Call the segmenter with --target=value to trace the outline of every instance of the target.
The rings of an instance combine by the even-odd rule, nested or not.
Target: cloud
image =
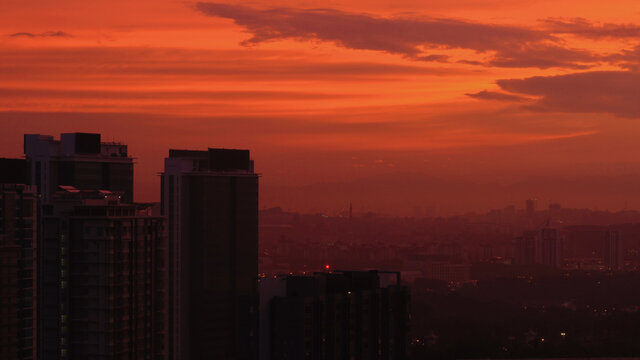
[[[46,32],[40,33],[22,32],[19,32],[10,34],[7,36],[14,37],[19,37],[36,38],[59,37],[70,37],[72,36],[68,33],[61,31],[50,31]]]
[[[614,63],[619,66],[628,70],[636,71],[640,71],[640,45],[632,49],[626,49],[621,51],[620,53],[611,55],[607,57],[607,61]]]
[[[46,81],[110,82],[141,80],[151,82],[174,81],[176,77],[206,81],[215,80],[287,81],[306,81],[311,80],[334,81],[383,81],[416,76],[442,76],[477,73],[477,70],[421,66],[370,61],[339,61],[329,62],[299,53],[291,52],[278,52],[251,48],[235,51],[168,48],[98,47],[13,48],[0,49],[0,76],[3,80],[20,82],[25,80]]]
[[[22,88],[0,87],[0,99],[26,98],[31,99],[76,99],[125,100],[142,100],[147,99],[167,101],[189,99],[217,101],[250,100],[286,101],[293,100],[323,100],[341,98],[357,98],[365,96],[356,94],[288,91],[196,91],[190,90],[174,91],[141,89],[143,90],[103,90],[87,89],[69,90],[46,88]]]
[[[315,40],[331,42],[339,46],[353,49],[381,51],[420,61],[447,61],[444,55],[430,53],[450,49],[466,49],[489,57],[487,61],[463,58],[462,62],[501,67],[529,67],[546,68],[553,67],[586,68],[598,60],[595,55],[585,50],[566,48],[560,40],[548,32],[514,26],[478,23],[456,19],[393,17],[378,17],[361,13],[352,13],[329,9],[302,9],[282,8],[260,9],[244,6],[217,3],[199,2],[195,8],[205,15],[230,19],[247,30],[252,36],[242,44],[252,45],[275,40],[291,39],[303,41]]]
[[[586,50],[565,48],[555,45],[537,43],[521,45],[515,44],[511,47],[501,50],[500,54],[488,62],[488,65],[499,67],[518,68],[535,67],[543,69],[555,67],[574,69],[586,69],[591,67],[601,59],[596,55]]]
[[[482,100],[492,100],[505,101],[520,102],[528,100],[527,98],[521,96],[485,90],[475,93],[466,93],[465,95],[472,98]]]
[[[583,113],[608,113],[625,118],[640,119],[640,72],[622,71],[595,71],[554,76],[541,76],[519,79],[498,80],[497,84],[505,91],[520,95],[540,97],[534,104],[526,106],[531,110],[540,111],[570,112]]]
[[[564,19],[562,18],[550,18],[542,21],[548,31],[555,34],[568,34],[591,39],[614,38],[636,38],[640,37],[640,25],[630,24],[614,24],[608,23],[600,24],[589,21],[583,18]]]
[[[421,45],[439,46],[487,51],[518,41],[541,41],[550,37],[542,33],[517,27],[494,25],[486,25],[450,19],[441,19],[419,20],[407,18],[381,18],[363,14],[348,13],[329,9],[303,10],[284,8],[261,10],[235,5],[199,2],[196,6],[198,10],[207,15],[233,19],[237,24],[246,27],[253,36],[244,44],[254,44],[270,40],[283,39],[316,39],[336,42],[343,46],[357,49],[380,50],[412,57],[422,55]]]

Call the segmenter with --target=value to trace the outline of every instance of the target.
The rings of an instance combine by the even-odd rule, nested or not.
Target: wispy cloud
[[[0,49],[0,78],[6,81],[45,80],[109,81],[144,78],[155,82],[164,81],[178,77],[200,80],[227,79],[250,81],[297,81],[320,80],[345,81],[382,81],[389,79],[422,76],[446,76],[460,74],[477,73],[469,69],[439,68],[405,64],[395,64],[372,61],[334,61],[330,62],[311,57],[302,58],[298,52],[286,57],[274,55],[273,51],[256,49],[244,49],[236,51],[169,48],[98,47],[76,47],[30,49]],[[77,68],[82,68],[83,72],[78,72]]]
[[[16,37],[37,38],[45,38],[49,37],[53,38],[70,37],[72,36],[68,33],[61,31],[50,31],[46,32],[39,33],[25,32],[18,32],[7,35],[10,37]]]
[[[472,98],[482,100],[490,100],[507,101],[520,102],[528,100],[527,98],[517,95],[510,94],[498,92],[484,90],[477,93],[466,93],[465,95]]]
[[[305,9],[279,8],[261,9],[245,6],[218,3],[198,2],[195,8],[205,15],[232,19],[236,24],[245,28],[252,36],[242,43],[248,45],[283,39],[328,41],[345,48],[382,51],[421,61],[447,61],[447,55],[440,53],[449,49],[462,49],[471,50],[487,58],[481,61],[474,59],[462,59],[463,62],[479,65],[502,67],[528,67],[541,68],[560,67],[580,69],[592,66],[600,59],[588,50],[569,48],[551,32],[517,26],[480,23],[456,19],[393,17],[379,17],[362,13],[352,13],[329,9]]]
[[[526,95],[540,97],[532,104],[526,107],[531,110],[540,111],[571,112],[578,113],[607,113],[626,118],[640,119],[640,104],[638,100],[640,96],[640,72],[614,71],[596,71],[554,76],[540,76],[521,79],[514,79],[498,80],[497,84],[505,91],[518,95]]]
[[[0,87],[0,98],[5,99],[27,98],[32,99],[81,99],[86,100],[90,99],[111,100],[143,100],[147,99],[164,101],[190,99],[217,101],[252,100],[277,101],[304,100],[324,100],[340,98],[359,98],[365,96],[355,94],[289,91],[198,91],[190,90],[174,91],[146,89],[140,90],[108,90],[82,89],[76,90],[45,88],[20,88]]]
[[[580,37],[593,39],[612,38],[636,38],[640,37],[640,25],[632,24],[594,23],[583,18],[574,18],[570,19],[560,18],[549,18],[541,21],[545,27],[547,31],[556,34],[570,34]]]
[[[615,63],[619,66],[626,69],[636,71],[640,71],[640,45],[639,45],[632,49],[626,49],[617,54],[614,54],[607,57],[608,61]]]

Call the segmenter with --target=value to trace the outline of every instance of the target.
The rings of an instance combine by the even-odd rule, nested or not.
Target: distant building
[[[170,256],[167,262],[169,282],[168,288],[169,334],[167,348],[169,359],[233,359],[237,360],[254,359],[257,355],[257,333],[258,217],[258,176],[254,171],[248,150],[210,149],[204,151],[170,150],[162,176],[162,212],[168,219],[168,248]]]
[[[516,252],[515,263],[521,265],[545,265],[553,267],[562,267],[563,263],[562,250],[562,240],[558,230],[551,228],[544,228],[539,230],[527,231],[520,237],[516,239]]]
[[[530,199],[526,200],[526,216],[528,217],[532,217],[535,215],[536,205],[536,199]]]
[[[147,206],[120,203],[121,194],[108,191],[80,190],[64,185],[43,208],[43,234],[40,264],[40,280],[38,290],[40,301],[39,335],[40,339],[39,359],[155,359],[164,357],[166,308],[165,247],[166,243],[164,218],[153,215]]]
[[[479,247],[479,260],[483,261],[487,261],[493,259],[494,255],[494,250],[492,245],[488,244],[481,244]]]
[[[65,133],[60,135],[60,140],[54,140],[53,136],[34,134],[28,134],[24,136],[24,152],[28,161],[28,172],[30,179],[29,184],[37,186],[44,202],[48,202],[58,189],[59,185],[73,186],[82,190],[108,190],[122,192],[122,201],[128,203],[133,202],[133,159],[128,155],[127,145],[113,142],[101,142],[101,134],[79,133]]]
[[[619,270],[623,269],[624,265],[623,246],[622,239],[619,231],[613,230],[607,230],[604,236],[603,245],[603,262],[606,267],[613,270]]]
[[[428,270],[425,274],[427,278],[446,281],[449,282],[454,282],[458,283],[465,282],[470,280],[470,264],[459,264],[447,262],[435,262],[430,264]]]
[[[528,265],[537,264],[541,262],[541,257],[540,250],[541,250],[539,238],[537,232],[533,231],[527,231],[520,237],[516,238],[516,250],[515,263],[521,265]]]
[[[549,206],[549,210],[552,211],[558,211],[562,209],[562,208],[561,204],[557,203],[550,203]]]
[[[6,298],[9,303],[0,303],[0,313],[4,313],[2,317],[2,323],[6,321],[9,327],[16,330],[13,335],[9,335],[5,338],[2,333],[11,331],[3,326],[0,335],[0,354],[4,353],[5,341],[10,353],[17,345],[17,359],[35,359],[37,346],[35,334],[36,328],[36,310],[37,302],[35,292],[37,277],[36,273],[37,247],[36,239],[37,223],[37,199],[35,187],[22,183],[14,184],[0,183],[0,244],[6,264],[0,264],[3,268],[0,289],[3,293],[0,297]],[[14,181],[19,180],[19,174],[7,174],[7,168],[0,168],[0,174],[4,173],[3,180]],[[0,166],[4,166],[8,163],[3,161]],[[21,163],[17,161],[13,165]],[[17,319],[17,323],[12,322]]]
[[[406,359],[408,338],[409,302],[408,289],[400,284],[400,275],[369,271],[320,273],[307,276],[288,276],[261,279],[260,288],[261,339],[260,360],[291,359]]]
[[[620,231],[607,226],[583,225],[585,226],[573,226],[565,229],[567,240],[567,251],[573,261],[581,268],[620,270],[624,269],[624,244],[622,235]]]
[[[562,267],[563,263],[562,254],[562,244],[558,229],[548,228],[544,228],[539,231],[541,251],[540,252],[541,256],[540,263],[544,265],[555,267]]]
[[[583,225],[581,226],[572,226],[565,229],[567,242],[566,244],[568,255],[569,256],[581,262],[588,261],[596,261],[602,259],[604,256],[604,241],[609,227],[603,226]]]

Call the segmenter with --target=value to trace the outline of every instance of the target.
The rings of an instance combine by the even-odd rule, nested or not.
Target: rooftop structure
[[[123,192],[123,202],[133,202],[133,158],[129,157],[127,145],[114,142],[101,142],[101,135],[88,133],[62,133],[59,140],[55,140],[52,135],[28,134],[24,136],[24,150],[28,163],[29,184],[38,185],[38,190],[46,204],[57,191],[60,185],[74,186],[79,189],[88,190],[96,190],[103,189]]]

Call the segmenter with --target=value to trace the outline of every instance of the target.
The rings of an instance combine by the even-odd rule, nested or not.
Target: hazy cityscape
[[[613,212],[565,208],[555,202],[543,208],[535,198],[487,212],[445,217],[396,217],[356,211],[350,202],[339,215],[290,212],[278,207],[259,210],[259,178],[248,150],[210,148],[206,150],[169,149],[161,176],[160,203],[135,203],[133,185],[134,163],[126,143],[102,142],[100,133],[63,133],[59,137],[27,133],[24,137],[25,158],[0,158],[2,206],[3,359],[87,359],[118,358],[155,359],[370,359],[570,357],[633,356],[640,350],[637,340],[640,335],[637,288],[640,284],[640,211]]]

